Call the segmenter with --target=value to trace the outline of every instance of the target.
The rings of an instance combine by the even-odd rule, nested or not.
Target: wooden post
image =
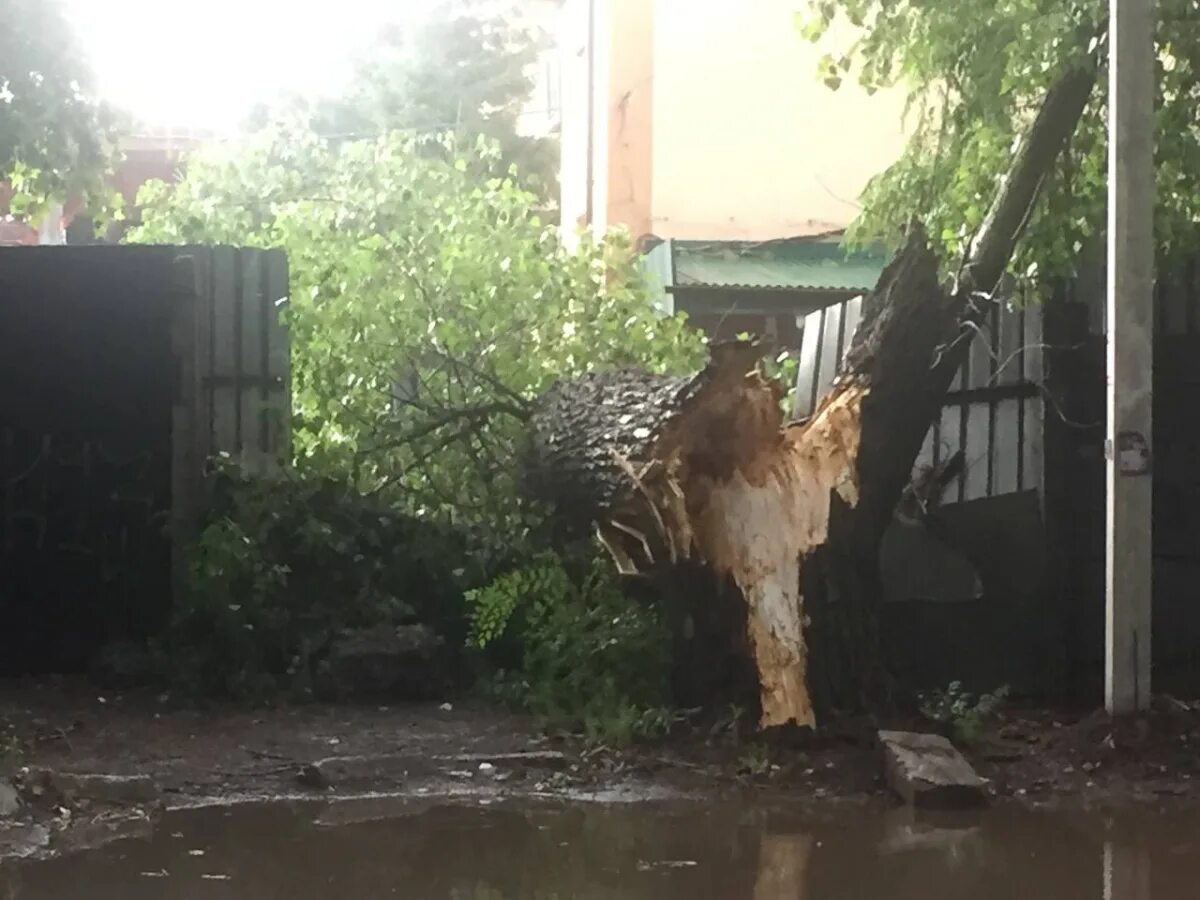
[[[1110,0],[1108,257],[1107,310],[1108,331],[1106,601],[1106,709],[1113,715],[1145,710],[1150,702],[1151,644],[1151,433],[1154,241],[1153,236],[1154,173],[1153,163],[1154,101],[1153,0]]]

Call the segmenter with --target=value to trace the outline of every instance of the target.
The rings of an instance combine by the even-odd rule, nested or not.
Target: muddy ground
[[[169,807],[246,798],[379,792],[508,794],[660,789],[685,792],[770,791],[799,799],[860,800],[886,797],[875,734],[878,727],[929,728],[929,724],[903,720],[846,719],[813,733],[738,734],[724,722],[682,725],[664,741],[631,749],[589,748],[576,738],[542,734],[533,721],[473,702],[398,707],[309,705],[255,710],[216,706],[201,709],[155,693],[110,694],[81,681],[0,682],[0,721],[9,723],[20,751],[8,763],[60,771],[151,776]],[[996,717],[977,746],[961,748],[998,797],[1030,805],[1090,806],[1200,797],[1200,705],[1161,697],[1146,717],[1115,723],[1101,713],[1082,715],[1011,707]]]

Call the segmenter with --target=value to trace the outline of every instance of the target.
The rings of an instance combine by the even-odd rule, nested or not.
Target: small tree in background
[[[50,201],[77,198],[98,211],[111,207],[113,194],[103,181],[116,162],[117,152],[114,115],[89,93],[90,76],[58,0],[0,0],[0,147],[0,179],[11,186],[10,210],[14,215],[37,215]]]
[[[487,161],[490,174],[504,178],[514,173],[546,209],[557,206],[559,149],[557,137],[522,134],[521,121],[535,86],[533,70],[550,41],[548,35],[524,13],[519,3],[504,7],[475,0],[443,0],[428,10],[416,28],[389,27],[381,33],[362,57],[345,95],[313,102],[295,101],[290,112],[308,116],[315,131],[330,138],[357,139],[396,130],[409,133],[429,150],[438,151],[443,134],[453,134],[460,143],[468,145],[483,136],[499,150]],[[261,106],[250,119],[251,128],[261,128],[272,120],[272,110]]]

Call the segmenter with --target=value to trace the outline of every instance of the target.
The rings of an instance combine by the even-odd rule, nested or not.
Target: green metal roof
[[[841,236],[837,235],[786,239],[755,243],[724,241],[667,241],[671,262],[671,277],[666,289],[707,288],[772,290],[845,291],[864,292],[874,287],[887,260],[882,250],[848,252],[841,244]],[[653,267],[662,272],[660,251]]]

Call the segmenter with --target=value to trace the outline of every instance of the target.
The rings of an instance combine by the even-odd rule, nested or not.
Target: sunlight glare
[[[147,125],[220,130],[235,129],[255,104],[289,94],[316,96],[334,94],[350,79],[354,59],[384,24],[409,22],[430,4],[427,0],[338,0],[332,3],[297,0],[209,0],[204,4],[189,0],[63,0],[66,11],[93,70],[98,91],[106,99],[134,114]]]

